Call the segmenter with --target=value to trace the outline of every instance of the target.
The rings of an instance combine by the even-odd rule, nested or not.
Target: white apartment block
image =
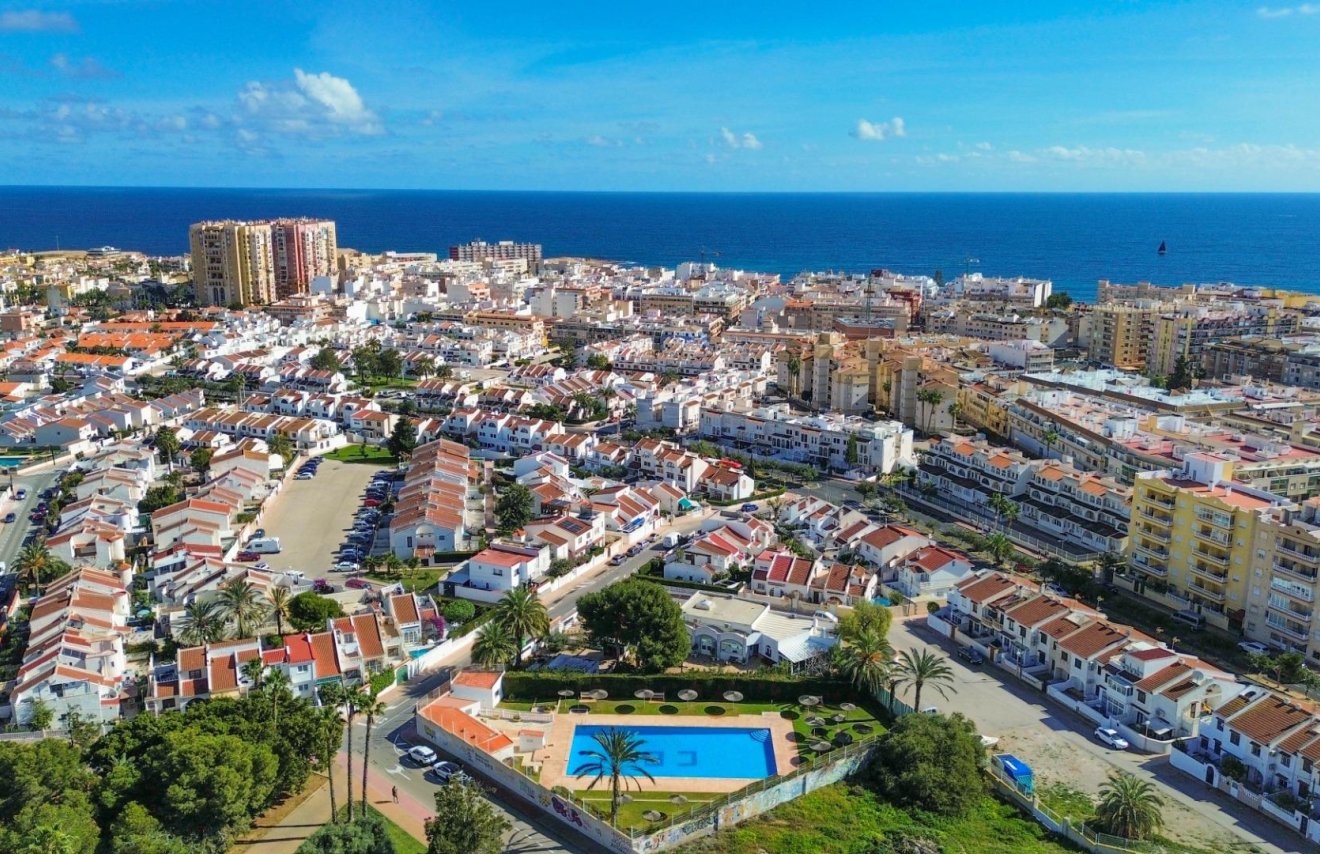
[[[867,469],[880,473],[890,473],[897,468],[913,465],[912,431],[897,421],[870,421],[861,418],[827,414],[808,416],[794,416],[786,404],[749,410],[715,407],[702,408],[699,431],[703,438],[760,456],[806,463],[835,470]]]

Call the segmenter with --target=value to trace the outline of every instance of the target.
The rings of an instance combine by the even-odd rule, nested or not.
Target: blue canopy
[[[1007,775],[1024,791],[1030,793],[1034,787],[1034,777],[1032,769],[1024,762],[1015,756],[1007,754],[997,754],[994,759],[999,762]]]

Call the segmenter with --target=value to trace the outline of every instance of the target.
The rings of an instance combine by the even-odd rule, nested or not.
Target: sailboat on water
[[[1167,247],[1165,242],[1161,241],[1156,254],[1163,256],[1167,253]]]

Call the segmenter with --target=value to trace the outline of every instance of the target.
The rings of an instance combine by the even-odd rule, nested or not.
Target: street
[[[370,772],[427,803],[431,802],[437,784],[423,777],[423,770],[400,758],[415,739],[413,723],[414,707],[432,691],[445,684],[453,672],[472,663],[470,653],[465,651],[444,662],[442,666],[403,687],[388,705],[388,712],[373,725]],[[507,852],[575,852],[594,851],[583,837],[564,831],[562,825],[538,812],[523,809],[517,799],[494,790],[486,797],[513,827],[506,840]],[[545,601],[552,623],[574,612],[579,598],[632,574],[663,552],[648,548],[616,567],[606,565],[577,580],[575,584],[547,595]],[[709,516],[707,512],[682,517],[664,530],[688,533],[697,529]]]
[[[0,575],[11,571],[14,560],[21,550],[25,536],[33,528],[29,517],[32,509],[40,500],[40,493],[54,483],[57,477],[53,468],[47,464],[34,473],[14,476],[13,483],[15,489],[27,489],[27,496],[20,502],[9,497],[7,488],[5,497],[0,502],[0,519],[10,512],[15,513],[15,521],[7,524],[0,523],[0,560],[6,569]],[[8,479],[6,475],[0,484],[8,488]]]
[[[1117,768],[1154,783],[1168,803],[1164,811],[1166,834],[1215,850],[1222,850],[1242,839],[1271,854],[1296,851],[1304,844],[1300,837],[1246,806],[1210,790],[1172,767],[1165,758],[1109,749],[1093,738],[1094,724],[1046,699],[1041,693],[1015,680],[1012,675],[990,664],[973,667],[956,658],[953,645],[925,626],[924,613],[904,619],[895,619],[889,639],[897,651],[930,647],[942,652],[954,674],[954,689],[945,698],[928,686],[920,698],[923,706],[935,705],[944,713],[960,712],[975,722],[980,733],[1001,739],[996,748],[1018,756],[1035,770],[1037,790],[1056,782],[1094,794],[1110,769]],[[910,693],[899,698],[911,703]]]

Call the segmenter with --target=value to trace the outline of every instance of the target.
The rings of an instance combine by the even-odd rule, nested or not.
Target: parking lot
[[[336,560],[335,554],[352,525],[355,512],[361,507],[363,491],[380,466],[325,460],[313,478],[306,480],[290,479],[266,516],[264,526],[267,536],[279,537],[281,553],[261,556],[274,570],[300,570],[310,579],[334,576],[329,572]]]
[[[896,650],[928,648],[945,656],[954,675],[954,689],[946,699],[928,686],[922,691],[921,706],[936,706],[944,713],[960,712],[975,722],[980,733],[1000,739],[997,749],[1016,755],[1034,769],[1037,790],[1057,782],[1095,794],[1115,767],[1155,783],[1168,802],[1163,812],[1166,824],[1165,835],[1176,841],[1210,850],[1237,850],[1242,839],[1256,846],[1254,850],[1273,853],[1298,850],[1304,840],[1249,808],[1206,789],[1204,785],[1173,768],[1165,758],[1107,748],[1093,736],[1094,724],[1050,701],[1039,692],[990,663],[973,666],[955,656],[952,644],[925,626],[924,614],[895,620],[889,638]],[[900,698],[911,703],[912,696],[900,694]]]

